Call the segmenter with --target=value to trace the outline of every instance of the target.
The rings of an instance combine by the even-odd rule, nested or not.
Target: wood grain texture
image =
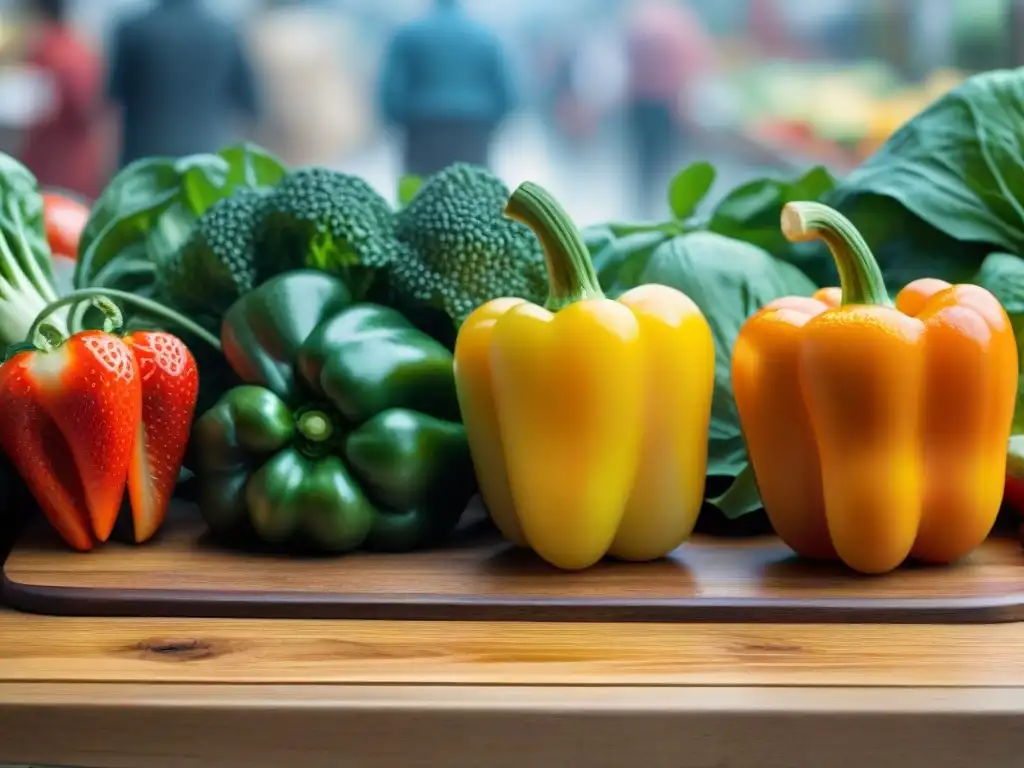
[[[98,619],[36,616],[0,611],[0,682],[331,684],[543,685],[902,686],[1024,687],[1024,623],[984,626],[864,625],[577,624],[539,623],[145,619]]]
[[[1024,740],[1024,624],[977,626],[610,624],[104,619],[35,616],[0,610],[0,763],[136,768],[327,766],[455,768],[520,768],[525,764],[610,768],[634,764],[652,768],[919,768],[1001,768],[1017,764]]]
[[[881,768],[1001,768],[1019,764],[1024,735],[1019,726],[1024,704],[1021,690],[839,688],[827,691],[784,688],[498,688],[291,686],[0,685],[0,759],[35,764],[91,765],[101,768],[190,768],[197,765],[230,768],[330,767],[515,768],[530,764],[600,768],[640,765],[649,768]]]
[[[332,558],[286,557],[228,551],[206,540],[200,520],[186,510],[179,510],[155,543],[141,547],[112,543],[85,555],[69,551],[44,527],[33,528],[16,546],[4,566],[4,602],[21,610],[62,615],[357,619],[694,622],[927,623],[1024,621],[1024,556],[1016,540],[994,538],[964,561],[949,567],[907,567],[883,577],[861,577],[839,565],[813,564],[798,560],[774,537],[727,541],[699,537],[662,561],[639,564],[606,562],[581,573],[560,573],[533,556],[472,529],[443,549],[400,555],[357,554]]]

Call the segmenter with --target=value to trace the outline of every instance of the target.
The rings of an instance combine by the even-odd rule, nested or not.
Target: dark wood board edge
[[[207,590],[122,590],[28,585],[15,582],[3,573],[2,592],[7,605],[23,612],[48,615],[91,617],[169,617],[178,618],[463,621],[650,623],[976,624],[1024,622],[1024,593],[964,598],[857,598],[757,599],[738,598],[696,599],[571,599],[466,597],[419,595],[411,597],[350,595],[323,595],[295,592],[222,592]]]

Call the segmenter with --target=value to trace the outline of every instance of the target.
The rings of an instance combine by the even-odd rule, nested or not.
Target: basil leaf
[[[270,153],[252,144],[238,144],[215,154],[200,154],[179,158],[148,158],[131,163],[115,175],[94,206],[81,238],[74,279],[75,287],[111,286],[103,281],[113,275],[133,274],[137,291],[144,287],[137,280],[147,272],[134,266],[128,269],[108,269],[113,260],[133,262],[144,258],[157,265],[170,259],[187,239],[198,217],[214,203],[242,187],[265,188],[277,184],[287,171],[285,165]]]
[[[668,191],[668,200],[671,211],[677,220],[684,220],[694,215],[698,206],[706,196],[712,187],[717,175],[715,168],[708,162],[703,161],[693,163],[678,173],[670,183]]]

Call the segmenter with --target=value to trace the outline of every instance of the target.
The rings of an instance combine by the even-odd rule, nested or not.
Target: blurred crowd
[[[29,0],[0,6],[3,64],[0,74],[0,124],[6,149],[20,156],[44,184],[94,198],[115,169],[140,157],[212,151],[239,139],[254,139],[294,163],[339,164],[348,154],[385,137],[397,147],[401,171],[425,175],[458,160],[489,165],[503,127],[525,112],[538,116],[562,161],[586,163],[588,147],[605,145],[610,134],[621,145],[638,209],[656,214],[667,178],[694,147],[715,147],[738,109],[722,82],[733,61],[753,51],[763,59],[827,58],[838,61],[891,54],[912,78],[946,65],[955,0],[891,0],[888,4],[845,0],[571,0],[515,3],[515,14],[490,0],[272,0],[268,1],[162,0],[121,4],[106,0]],[[869,33],[865,8],[877,5],[883,14],[898,6],[906,35],[891,41],[892,18]],[[82,19],[95,18],[103,5],[110,19],[98,33]],[[32,107],[12,114],[14,93],[29,93]],[[989,5],[1020,5],[1013,0],[991,0]],[[974,17],[986,2],[971,0]],[[742,26],[743,35],[723,34]]]

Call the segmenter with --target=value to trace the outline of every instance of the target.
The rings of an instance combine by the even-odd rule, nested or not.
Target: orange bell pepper
[[[877,262],[853,224],[836,211],[817,203],[790,203],[782,213],[782,232],[793,242],[824,239],[836,260],[842,289],[825,289],[813,297],[785,297],[767,305],[746,321],[735,343],[732,361],[734,394],[750,458],[767,514],[780,537],[797,553],[808,558],[837,558],[863,573],[885,573],[909,558],[945,564],[970,552],[989,535],[1003,498],[1006,454],[1018,383],[1018,352],[1008,316],[993,295],[980,287],[926,278],[909,283],[891,304]]]

